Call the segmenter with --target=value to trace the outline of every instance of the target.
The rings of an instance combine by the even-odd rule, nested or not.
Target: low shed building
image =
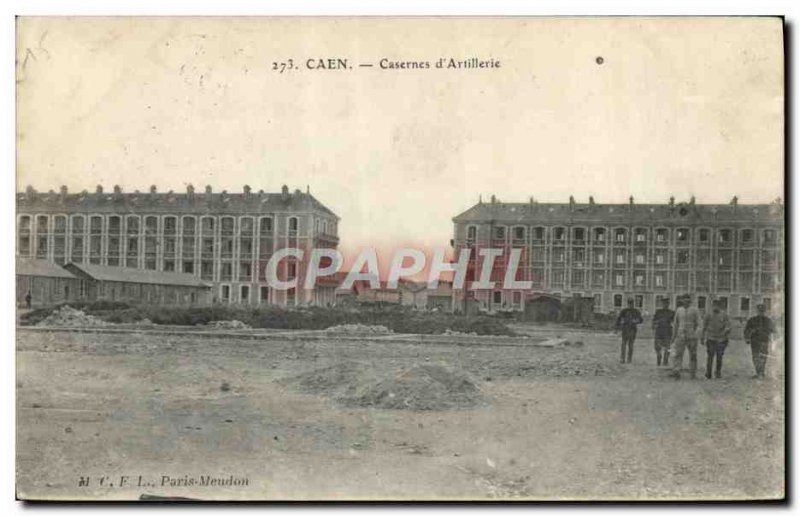
[[[102,300],[161,305],[208,306],[212,301],[211,285],[190,274],[157,271],[78,263],[68,263],[63,267],[85,282],[86,298],[91,301]]]
[[[81,291],[81,281],[73,274],[54,262],[41,259],[18,258],[16,260],[16,301],[19,306],[26,306],[26,299],[29,293],[32,307],[68,302],[80,299]]]
[[[438,287],[434,289],[427,289],[427,294],[426,307],[430,310],[453,311],[453,283],[448,281],[440,281]]]

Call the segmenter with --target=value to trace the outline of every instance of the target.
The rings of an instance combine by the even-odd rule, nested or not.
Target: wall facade
[[[36,307],[69,302],[81,299],[85,287],[79,279],[55,277],[23,275],[17,274],[16,279],[16,301],[18,306],[26,306],[25,296],[30,292],[32,306]]]

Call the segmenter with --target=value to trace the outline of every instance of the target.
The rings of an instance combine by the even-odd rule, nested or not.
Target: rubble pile
[[[541,376],[560,377],[583,376],[616,376],[624,372],[624,368],[614,363],[610,364],[582,359],[576,357],[557,360],[543,360],[516,365],[517,372],[519,376]]]
[[[480,390],[467,374],[440,365],[426,364],[419,364],[404,368],[380,372],[375,372],[369,365],[352,362],[344,362],[335,365],[311,371],[284,381],[310,393],[327,395],[344,405],[354,407],[369,407],[387,409],[422,410],[442,410],[474,406],[482,400]]]
[[[42,327],[73,326],[106,326],[111,324],[92,315],[88,315],[82,311],[71,307],[67,304],[54,311],[35,326]]]
[[[398,371],[359,387],[353,396],[341,400],[348,405],[360,407],[373,407],[387,409],[427,410],[442,410],[475,406],[481,399],[479,387],[465,374],[439,365],[427,364],[419,364]]]
[[[212,321],[208,323],[208,327],[215,329],[237,330],[244,329],[251,329],[251,327],[245,323],[241,321],[237,320],[220,320],[216,321]]]
[[[381,325],[348,324],[347,324],[329,327],[325,330],[327,333],[351,335],[376,334],[382,335],[394,333],[390,329],[385,326]]]

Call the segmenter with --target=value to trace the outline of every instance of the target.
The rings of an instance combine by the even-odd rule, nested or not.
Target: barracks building
[[[211,297],[214,302],[292,306],[313,304],[322,305],[335,302],[335,282],[321,277],[313,290],[274,291],[267,286],[265,275],[266,264],[274,251],[282,247],[304,248],[307,254],[313,247],[336,248],[338,244],[337,227],[340,218],[308,192],[291,191],[284,185],[279,193],[254,192],[246,185],[241,193],[213,192],[210,186],[198,194],[190,184],[184,193],[159,193],[154,185],[149,192],[124,193],[118,185],[108,194],[99,185],[95,192],[70,193],[62,186],[59,192],[39,193],[30,187],[16,196],[17,258],[47,260],[57,263],[119,268],[121,274],[130,269],[189,275],[212,285]],[[282,279],[304,278],[304,264],[287,257],[279,262],[278,277]]]
[[[631,196],[628,204],[597,204],[591,197],[588,203],[578,203],[572,198],[566,203],[502,203],[493,197],[489,203],[480,202],[454,218],[454,246],[457,257],[460,249],[472,249],[465,289],[454,292],[454,307],[462,311],[524,311],[526,302],[542,296],[593,298],[596,312],[618,311],[632,298],[638,308],[651,315],[662,298],[669,298],[671,307],[675,308],[675,297],[685,293],[692,293],[694,305],[703,310],[715,299],[721,300],[732,316],[754,315],[757,304],[764,303],[769,309],[783,301],[784,283],[784,207],[779,200],[771,204],[743,205],[734,197],[730,203],[722,205],[697,204],[694,199],[684,203],[636,204]],[[478,251],[485,247],[504,248],[504,258],[513,247],[523,249],[517,280],[532,280],[532,290],[502,291],[503,258],[497,260],[492,279],[500,281],[496,290],[469,290],[470,284],[478,279],[481,265]]]

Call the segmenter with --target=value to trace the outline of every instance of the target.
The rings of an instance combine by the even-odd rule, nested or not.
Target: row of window
[[[194,235],[198,229],[196,216],[184,216],[180,218],[182,229],[178,228],[179,217],[175,216],[143,216],[133,215],[123,216],[113,215],[105,217],[100,215],[71,215],[71,230],[73,234],[85,232],[87,220],[89,233],[94,234],[106,232],[110,234],[122,234],[139,235],[142,223],[146,234],[158,234],[160,222],[162,234],[174,235],[180,232],[185,235]],[[201,234],[214,234],[218,226],[222,235],[235,235],[236,218],[228,216],[216,217],[203,215],[199,220]],[[253,235],[256,230],[262,235],[272,234],[274,227],[274,216],[257,217],[239,217],[239,235]],[[37,234],[51,233],[50,220],[52,217],[52,232],[58,234],[67,234],[67,215],[38,215],[34,217]],[[314,235],[336,235],[336,222],[318,218],[314,218]],[[18,232],[23,235],[31,232],[33,216],[21,215],[18,222]],[[299,217],[291,216],[286,219],[286,229],[289,234],[299,234]]]
[[[572,242],[587,242],[590,231],[585,227],[557,227],[491,226],[491,239],[497,241],[505,241],[509,236],[512,241],[524,242],[529,234],[532,241],[545,241],[548,233],[552,242],[566,242],[569,234]],[[606,243],[611,235],[614,243],[627,243],[631,238],[634,243],[647,243],[651,238],[656,243],[668,244],[670,236],[670,228],[633,228],[632,233],[629,228],[615,228],[611,230],[605,227],[596,227],[591,229],[592,243]],[[692,243],[692,232],[694,232],[694,242],[710,244],[713,235],[719,245],[733,244],[737,234],[737,230],[726,228],[718,229],[681,227],[674,229],[674,242]],[[750,228],[738,230],[738,241],[740,245],[756,245],[757,230]],[[761,242],[765,245],[777,245],[778,232],[774,229],[762,229],[761,234]],[[467,243],[477,242],[478,226],[472,225],[467,227]]]
[[[730,250],[717,250],[713,255],[710,249],[676,249],[672,262],[678,266],[690,264],[693,256],[695,265],[702,266],[716,265],[722,268],[732,268],[734,264],[734,258],[738,257],[739,268],[752,268],[755,264],[756,250],[739,250],[737,254]],[[652,258],[648,260],[646,251],[636,251],[630,252],[625,249],[615,249],[611,254],[613,265],[626,265],[631,262],[637,265],[653,264],[665,266],[669,264],[671,252],[666,250],[657,250],[652,253]],[[571,259],[571,265],[580,267],[588,265],[587,255],[591,257],[591,264],[598,265],[605,265],[610,254],[604,249],[593,249],[590,253],[584,248],[574,248],[569,255]],[[777,267],[779,258],[778,249],[761,249],[761,265],[767,268]],[[551,252],[552,262],[558,264],[566,263],[568,254],[564,248],[552,248]],[[547,250],[533,249],[531,263],[545,263]]]
[[[160,288],[149,285],[112,283],[100,282],[98,286],[98,293],[99,297],[113,301],[129,299],[138,300],[142,300],[146,302],[155,302],[168,305],[175,304],[196,304],[206,294],[201,294],[191,289],[169,288]]]
[[[246,303],[251,302],[251,289],[250,285],[240,285],[238,291],[239,297],[237,301]],[[228,302],[232,301],[232,289],[231,285],[221,285],[219,290],[220,296],[218,301],[224,302]],[[258,289],[258,303],[263,304],[269,303],[270,293],[269,287],[265,286],[260,286]]]
[[[698,290],[748,290],[753,289],[755,279],[760,276],[760,290],[774,290],[778,288],[778,275],[774,273],[762,273],[758,275],[753,272],[740,272],[736,274],[729,272],[718,272],[713,276],[708,272],[675,272],[670,285],[668,280],[669,276],[665,273],[649,273],[645,271],[633,271],[629,279],[626,273],[613,273],[609,275],[604,271],[590,271],[557,269],[551,271],[549,278],[549,287],[556,288],[566,285],[568,280],[571,287],[582,288],[589,281],[592,287],[599,288],[608,288],[607,277],[611,280],[610,289],[643,288],[665,289],[669,288],[685,289],[690,287],[690,280],[693,280],[693,287]],[[541,288],[545,286],[545,272],[541,270],[533,270],[528,274],[522,274],[532,281],[534,288]]]
[[[738,298],[738,309],[741,314],[747,314],[754,310],[754,305],[750,297],[743,296]],[[654,298],[654,308],[660,308],[664,299],[670,300],[670,307],[675,308],[681,295],[670,296],[657,294]],[[706,310],[709,305],[709,297],[701,295],[696,297],[694,304],[695,307],[701,310]],[[613,308],[618,309],[623,308],[624,295],[620,294],[614,294],[612,298]],[[719,302],[722,310],[729,311],[729,298],[726,296],[716,296],[712,299]],[[638,294],[633,296],[634,302],[634,306],[638,309],[643,309],[645,304],[645,295]],[[602,307],[602,294],[593,294],[595,307]],[[765,296],[761,301],[765,306],[768,312],[771,310],[771,298]]]
[[[69,254],[77,262],[87,253],[93,256],[102,256],[104,249],[109,258],[122,255],[137,256],[143,250],[145,255],[156,255],[160,253],[165,256],[177,256],[178,246],[180,242],[180,255],[185,258],[197,256],[214,257],[219,249],[220,258],[231,258],[235,256],[252,258],[253,252],[257,247],[260,256],[273,252],[273,239],[262,239],[256,244],[253,237],[225,237],[185,236],[181,238],[166,236],[159,237],[119,236],[91,235],[87,236],[72,236],[69,240],[71,250]],[[30,235],[21,234],[18,238],[18,246],[17,251],[20,256],[29,256],[34,255],[38,258],[47,258],[51,250],[53,256],[63,256],[67,254],[66,245],[68,241],[65,236],[54,235],[51,239],[46,236],[38,236],[33,240]],[[31,243],[35,243],[35,251],[31,251]],[[52,242],[52,250],[48,247]]]
[[[492,291],[491,301],[494,309],[507,308],[513,308],[519,310],[523,308],[523,296],[521,291],[512,291],[510,299],[502,290]],[[641,310],[647,308],[655,309],[661,307],[663,299],[669,299],[671,307],[675,307],[680,295],[671,296],[669,295],[657,294],[653,297],[643,294],[636,294],[631,296],[634,301],[634,306]],[[738,300],[738,313],[744,315],[751,313],[755,308],[751,297],[741,296]],[[614,309],[621,309],[626,305],[625,301],[627,296],[623,294],[613,294],[610,300]],[[701,310],[706,310],[709,305],[709,296],[700,295],[695,297],[694,306]],[[592,295],[594,302],[595,311],[602,311],[604,307],[603,302],[603,294],[597,293]],[[714,296],[714,300],[719,302],[723,310],[729,310],[729,298],[725,296]],[[761,300],[769,313],[771,309],[771,298],[764,296]],[[646,298],[648,302],[646,308],[645,304]]]

